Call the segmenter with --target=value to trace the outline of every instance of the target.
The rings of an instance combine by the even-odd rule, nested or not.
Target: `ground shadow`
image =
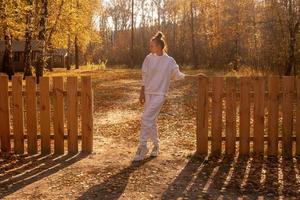
[[[276,158],[242,157],[231,158],[224,156],[222,157],[210,157],[203,159],[194,159],[190,160],[174,181],[169,185],[167,189],[162,195],[162,199],[217,199],[221,198],[230,199],[244,198],[249,199],[256,199],[260,198],[267,199],[288,198],[298,198],[300,195],[300,180],[298,180],[300,168],[299,159],[287,160]]]
[[[1,199],[30,184],[43,178],[55,173],[60,170],[71,165],[80,160],[88,156],[87,154],[80,153],[76,154],[54,155],[45,155],[23,156],[12,160],[6,161],[2,160],[0,168],[0,199]]]
[[[120,198],[120,197],[123,193],[128,183],[130,175],[146,163],[153,159],[153,158],[150,157],[140,162],[133,162],[127,167],[123,169],[119,172],[111,176],[100,184],[94,186],[87,191],[81,196],[77,199],[80,200],[92,199],[111,200],[115,200]]]

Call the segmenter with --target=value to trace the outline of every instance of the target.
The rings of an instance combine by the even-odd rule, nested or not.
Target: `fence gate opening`
[[[270,76],[266,77],[221,77],[199,78],[197,106],[197,147],[196,154],[206,154],[218,155],[222,153],[229,155],[233,155],[237,153],[240,155],[250,155],[248,154],[274,156],[281,155],[288,158],[295,155],[300,156],[300,78],[289,76]]]
[[[43,154],[49,154],[53,152],[56,154],[64,154],[67,146],[67,153],[76,153],[80,150],[87,153],[91,153],[93,149],[93,96],[91,78],[90,76],[82,76],[79,81],[77,77],[55,77],[51,78],[47,77],[41,77],[38,86],[35,77],[27,77],[24,82],[21,76],[14,76],[10,83],[7,76],[0,75],[0,129],[1,151],[4,153],[13,152],[17,154],[22,154],[26,151],[30,154],[35,154],[39,152]],[[81,150],[79,147],[81,139]]]

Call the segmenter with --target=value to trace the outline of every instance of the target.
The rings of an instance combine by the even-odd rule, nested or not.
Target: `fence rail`
[[[77,77],[52,77],[54,78],[44,77],[40,77],[40,82],[37,86],[35,77],[27,77],[24,82],[21,76],[14,76],[10,83],[7,76],[1,75],[0,80],[0,138],[1,152],[7,153],[12,152],[18,154],[22,154],[26,151],[30,154],[36,154],[40,150],[44,154],[49,154],[53,152],[57,154],[64,154],[66,145],[68,153],[78,153],[79,140],[81,140],[81,152],[91,153],[93,149],[93,96],[91,78],[90,76],[82,76],[79,82]]]
[[[224,153],[228,155],[250,155],[248,154],[274,156],[281,155],[285,157],[300,156],[300,78],[289,76],[269,76],[267,77],[219,77],[199,78],[197,106],[197,147],[196,154],[208,155],[206,154],[218,155]]]

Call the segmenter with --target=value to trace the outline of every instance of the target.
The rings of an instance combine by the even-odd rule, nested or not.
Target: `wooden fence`
[[[93,146],[93,99],[91,77],[82,75],[80,85],[77,77],[67,77],[64,85],[64,77],[53,77],[51,82],[49,77],[42,77],[39,84],[37,86],[35,77],[28,77],[23,82],[21,76],[14,76],[10,83],[7,76],[2,75],[0,78],[0,129],[1,151],[5,153],[9,152],[13,152],[17,154],[23,154],[26,149],[29,154],[37,154],[40,150],[42,154],[51,154],[53,149],[55,154],[64,154],[66,145],[68,153],[78,153],[79,140],[81,139],[81,151],[91,154]]]
[[[269,77],[243,77],[239,78],[233,77],[221,77],[199,78],[197,106],[197,155],[204,154],[218,155],[224,153],[230,155],[250,155],[248,154],[274,156],[281,155],[285,157],[300,156],[300,78],[285,76],[281,77],[273,76]]]

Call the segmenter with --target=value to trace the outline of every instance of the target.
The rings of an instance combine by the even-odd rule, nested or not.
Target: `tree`
[[[296,47],[296,36],[299,30],[300,22],[300,1],[290,0],[289,0],[285,3],[287,3],[287,11],[288,15],[287,23],[289,36],[288,45],[288,51],[287,68],[285,74],[286,75],[291,75],[293,69],[295,76],[297,72],[296,67],[296,59],[295,55]]]
[[[192,48],[192,52],[193,64],[195,68],[197,67],[198,63],[197,55],[196,53],[195,38],[194,21],[194,1],[192,0],[190,2],[190,23],[191,35],[191,39],[192,43],[191,44]]]
[[[134,62],[134,0],[132,0],[132,1],[131,5],[132,3],[131,16],[131,65],[133,68]]]
[[[43,76],[43,72],[47,65],[47,55],[46,36],[46,28],[48,17],[48,0],[41,0],[42,6],[41,4],[42,8],[41,16],[39,24],[40,27],[38,35],[38,39],[40,40],[41,44],[42,52],[39,58],[36,70],[37,83],[39,83],[39,77]]]
[[[8,20],[9,22],[9,9],[12,9],[13,7],[14,6],[10,3],[12,2],[8,3],[4,2],[4,0],[0,0],[0,11],[1,27],[2,27],[5,44],[4,57],[3,55],[2,69],[1,71],[6,73],[9,77],[10,80],[14,74],[14,69],[12,65],[12,56],[13,58],[12,51],[12,44],[11,29],[10,31]]]
[[[33,0],[27,0],[26,11],[26,25],[25,36],[25,40],[24,59],[24,80],[26,76],[32,76],[32,72],[31,68],[32,64],[31,62],[32,47],[31,42],[32,44],[33,23],[33,7],[34,9],[33,2],[34,4]]]

